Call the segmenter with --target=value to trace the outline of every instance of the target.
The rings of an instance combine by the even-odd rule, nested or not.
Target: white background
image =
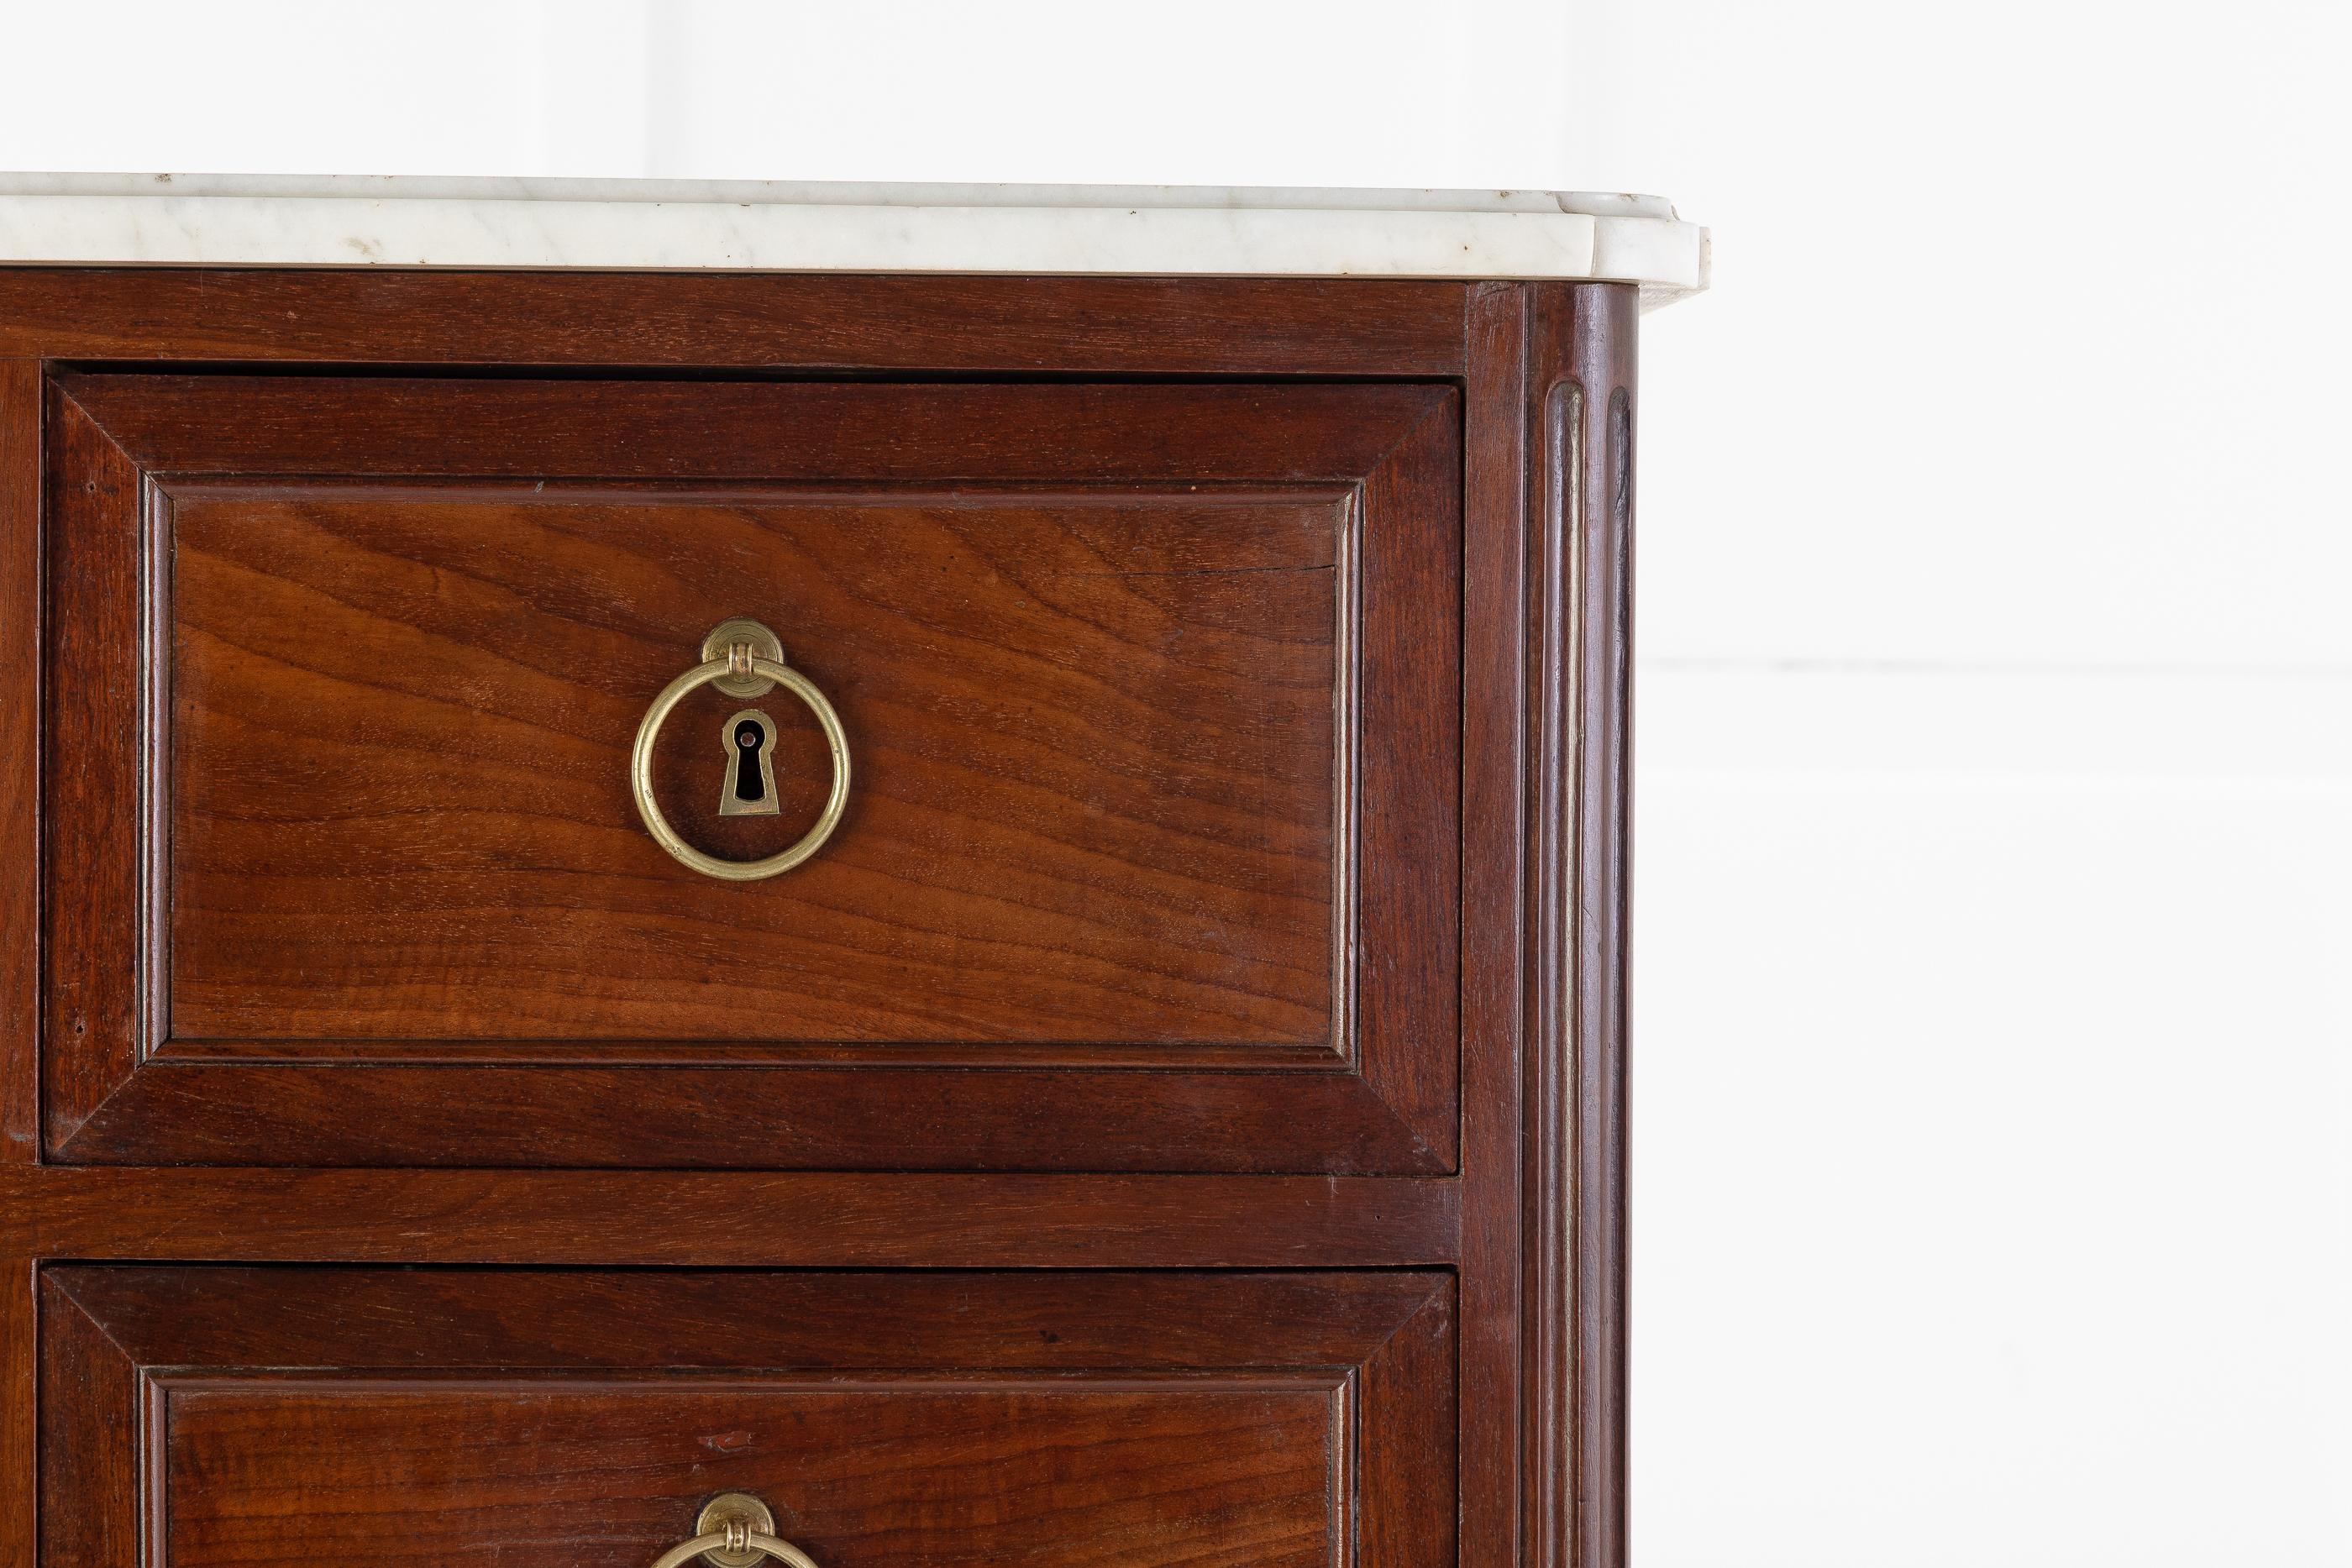
[[[1636,970],[1635,1568],[2212,1568],[2352,1564],[2352,506],[2347,503],[2347,5],[1689,0],[1188,0],[1185,5],[501,3],[60,5],[5,3],[0,167],[1620,188],[1664,193],[1717,232],[1717,291],[1644,322]]]

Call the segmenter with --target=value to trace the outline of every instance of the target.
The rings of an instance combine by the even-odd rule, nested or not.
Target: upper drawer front
[[[1236,1568],[1439,1568],[1454,1558],[1454,1339],[1450,1277],[1433,1272],[792,1274],[81,1267],[48,1270],[42,1291],[41,1544],[47,1567],[243,1568],[317,1559],[437,1568],[644,1568],[694,1531],[705,1499],[735,1491],[766,1504],[777,1532],[824,1568],[1230,1564]]]
[[[63,1159],[1404,1171],[1451,1166],[1455,1051],[1460,553],[1457,423],[1451,392],[1424,387],[863,386],[105,376],[58,382],[49,424],[47,1108],[51,1155]],[[804,864],[756,883],[703,875],[661,848],[632,796],[632,747],[649,706],[733,617],[762,621],[837,718],[850,783],[829,838]],[[818,821],[835,770],[813,709],[782,685],[748,699],[705,683],[677,702],[649,752],[647,794],[691,850],[730,862],[776,854]]]

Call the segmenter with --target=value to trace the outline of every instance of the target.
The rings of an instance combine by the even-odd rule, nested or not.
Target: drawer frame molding
[[[614,1411],[623,1431],[633,1395],[726,1408],[730,1399],[866,1396],[880,1405],[936,1392],[996,1398],[1277,1394],[1321,1406],[1327,1444],[1317,1477],[1328,1543],[1365,1568],[1420,1568],[1454,1553],[1454,1287],[1445,1272],[1053,1274],[646,1272],[62,1266],[43,1272],[43,1567],[173,1560],[185,1500],[173,1495],[184,1407],[300,1411],[325,1426],[346,1399],[425,1409],[438,1396],[487,1411],[519,1403],[540,1431],[564,1398]],[[656,1425],[631,1466],[556,1478],[612,1514],[580,1540],[613,1568],[649,1562],[677,1536],[667,1510],[724,1488],[816,1507],[756,1439],[757,1419],[740,1412],[719,1418],[750,1427],[716,1444]],[[316,1441],[295,1462],[301,1501],[374,1517],[386,1486],[360,1450]],[[462,1516],[505,1496],[515,1479],[467,1480],[462,1462],[449,1478],[417,1481],[418,1503]],[[1158,1511],[1152,1500],[1088,1495],[1081,1460],[1024,1497],[1023,1507]],[[245,1493],[236,1518],[211,1518],[205,1538],[222,1551],[290,1524],[242,1512],[282,1497]],[[503,1511],[510,1539],[465,1539],[484,1563],[508,1561],[547,1527],[540,1511]],[[786,1519],[785,1532],[826,1563],[822,1521]],[[847,1498],[822,1515],[836,1529],[874,1527]],[[1254,1486],[1244,1471],[1209,1484],[1249,1502]],[[195,1484],[238,1481],[198,1463]],[[411,1547],[425,1562],[444,1560],[446,1548]],[[531,1464],[543,1437],[509,1463]],[[931,1518],[889,1528],[945,1529]],[[504,1450],[481,1451],[487,1471]]]
[[[1460,403],[1453,390],[1423,385],[1171,388],[710,383],[682,403],[673,384],[112,374],[58,377],[50,392],[48,743],[78,763],[47,778],[46,1156],[58,1162],[903,1168],[910,1157],[898,1103],[952,1103],[954,1113],[928,1119],[920,1157],[927,1168],[1442,1175],[1459,1160],[1459,858]],[[646,485],[688,471],[695,483],[953,485],[976,464],[1003,477],[1003,430],[1052,426],[1058,439],[1020,458],[1019,478],[1040,485],[1239,483],[1331,497],[1349,576],[1378,578],[1383,611],[1370,625],[1362,591],[1341,591],[1331,1040],[1307,1050],[1193,1052],[1128,1043],[1037,1050],[821,1042],[782,1055],[725,1042],[179,1040],[172,1030],[173,552],[175,507],[256,486],[404,479],[539,485],[541,474]],[[144,649],[140,681],[108,683],[130,648]],[[498,1104],[497,1118],[450,1115],[448,1106]]]

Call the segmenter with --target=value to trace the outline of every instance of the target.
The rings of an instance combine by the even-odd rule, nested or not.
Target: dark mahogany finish
[[[51,415],[51,736],[80,766],[49,775],[47,1116],[53,1158],[243,1163],[1443,1171],[1454,1156],[1459,587],[1458,407],[1439,387],[851,386],[70,375],[56,382]],[[807,867],[755,885],[714,882],[669,861],[640,826],[627,789],[628,747],[645,707],[730,614],[763,614],[843,714],[856,769],[849,816]],[[828,772],[812,726],[779,694],[793,815],[719,820],[712,740],[737,703],[707,688],[665,728],[670,817],[736,859],[772,852],[807,825]],[[145,633],[145,691],[107,673]]]
[[[1265,1563],[1622,1568],[1623,924],[1635,290],[1618,285],[0,268],[0,1568],[221,1568],[306,1559],[646,1563],[724,1487],[761,1493],[821,1564]],[[762,617],[841,707],[865,770],[837,842],[776,883],[721,887],[668,862],[635,825],[621,769],[636,716],[722,615]],[[812,731],[779,694],[781,817],[710,818],[719,698],[684,710],[659,768],[672,817],[712,850],[752,854],[790,838],[815,807]]]
[[[275,1563],[324,1540],[355,1562],[488,1566],[548,1554],[590,1568],[635,1568],[689,1534],[698,1501],[723,1490],[751,1491],[776,1511],[779,1531],[825,1565],[1162,1563],[1421,1564],[1450,1556],[1453,1381],[1451,1281],[1444,1273],[620,1273],[108,1268],[50,1270],[45,1281],[44,1562],[58,1566],[135,1560],[142,1495],[157,1500],[160,1560],[184,1568]]]

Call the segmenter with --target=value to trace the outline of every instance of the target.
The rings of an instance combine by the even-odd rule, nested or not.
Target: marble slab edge
[[[1609,280],[1639,284],[1646,308],[1705,289],[1709,279],[1708,233],[1654,197],[1572,193],[1330,191],[1161,187],[922,186],[365,177],[0,175],[0,264],[441,267]]]

